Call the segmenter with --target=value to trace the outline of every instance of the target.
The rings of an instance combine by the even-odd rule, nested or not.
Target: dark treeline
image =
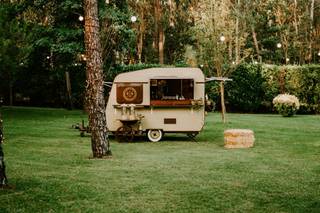
[[[219,75],[230,76],[237,66],[242,63],[293,64],[300,65],[320,62],[320,0],[254,0],[250,1],[236,0],[100,0],[99,6],[105,80],[111,82],[116,73],[164,64],[180,66],[200,66],[208,76]],[[83,4],[81,0],[9,0],[0,0],[0,94],[6,105],[24,105],[62,107],[69,107],[69,95],[67,91],[66,76],[70,76],[72,101],[76,107],[82,107],[84,98],[86,57],[84,53]]]

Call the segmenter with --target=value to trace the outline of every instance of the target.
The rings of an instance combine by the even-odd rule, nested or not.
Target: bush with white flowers
[[[276,110],[283,116],[288,117],[292,116],[296,113],[300,106],[300,104],[298,99],[296,96],[287,94],[280,94],[273,99],[273,104]]]

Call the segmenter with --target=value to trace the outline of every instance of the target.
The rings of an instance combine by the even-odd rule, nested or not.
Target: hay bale
[[[253,146],[255,138],[254,137],[254,133],[252,130],[246,129],[230,129],[224,131],[224,147],[227,148],[248,148]]]

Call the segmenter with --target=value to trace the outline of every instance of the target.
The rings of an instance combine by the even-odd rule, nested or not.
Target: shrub
[[[257,112],[261,106],[264,96],[264,88],[263,90],[265,80],[262,75],[262,69],[261,65],[257,64],[240,64],[232,73],[230,77],[234,81],[226,83],[226,100],[231,108],[236,111],[249,112]]]
[[[265,102],[271,102],[273,97],[280,93],[289,93],[297,96],[302,104],[299,110],[299,113],[320,113],[320,65],[314,65],[292,66],[286,66],[264,65],[262,76],[266,79],[265,84]]]
[[[280,94],[273,99],[273,103],[276,110],[283,116],[288,117],[292,116],[296,113],[300,106],[298,98],[296,96],[287,94]]]

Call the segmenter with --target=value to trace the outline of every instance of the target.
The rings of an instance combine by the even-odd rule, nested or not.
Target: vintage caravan
[[[123,141],[128,141],[132,140],[134,136],[146,134],[149,140],[155,142],[160,140],[165,133],[184,133],[191,137],[195,137],[202,129],[204,125],[205,113],[205,77],[201,70],[197,68],[151,68],[142,70],[119,74],[114,80],[111,89],[106,109],[107,125],[109,131],[113,133],[118,140]]]

